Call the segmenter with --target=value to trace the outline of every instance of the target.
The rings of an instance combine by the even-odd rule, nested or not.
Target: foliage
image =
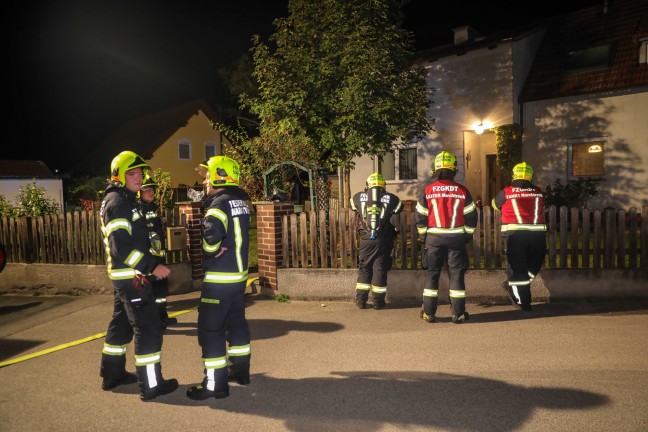
[[[277,302],[284,303],[290,303],[290,299],[289,295],[281,293],[279,293],[275,295],[273,299]]]
[[[240,103],[260,119],[260,138],[247,148],[239,146],[240,151],[260,152],[256,159],[267,167],[277,160],[295,160],[317,172],[319,168],[332,169],[342,165],[349,167],[353,157],[366,154],[379,155],[391,150],[395,142],[408,143],[430,130],[427,114],[430,103],[424,68],[411,66],[409,59],[412,38],[409,33],[400,27],[402,0],[328,0],[317,2],[310,0],[289,0],[289,17],[275,20],[275,32],[270,38],[273,49],[255,36],[252,51],[258,95],[242,93]]]
[[[56,200],[44,197],[46,189],[37,185],[37,181],[34,177],[31,184],[19,188],[19,192],[13,206],[7,201],[5,197],[0,195],[0,215],[13,217],[30,216],[40,216],[59,212],[61,210],[59,204]]]
[[[545,190],[545,206],[553,205],[557,207],[563,206],[584,208],[591,197],[592,198],[600,194],[600,187],[599,180],[587,177],[588,178],[579,178],[575,180],[569,180],[563,185],[560,179],[556,179],[553,183],[547,186]]]
[[[68,210],[80,205],[84,210],[91,210],[99,208],[103,194],[108,182],[106,178],[102,176],[94,176],[87,175],[83,176],[76,176],[65,180],[65,205]]]
[[[520,124],[515,123],[492,128],[496,135],[497,157],[497,163],[501,168],[504,178],[510,181],[512,171],[514,166],[522,161],[522,149],[523,129]]]
[[[155,200],[161,210],[164,209],[172,209],[175,203],[173,199],[174,191],[171,184],[171,174],[168,172],[164,172],[159,169],[151,171],[151,173],[157,185],[155,193]]]
[[[0,195],[0,217],[16,217],[15,210],[12,204],[8,201],[4,195]]]

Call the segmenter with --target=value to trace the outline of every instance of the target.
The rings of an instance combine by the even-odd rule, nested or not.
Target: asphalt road
[[[105,392],[100,389],[99,364],[104,332],[112,310],[112,296],[54,297],[0,296],[0,364],[10,363],[0,368],[0,431],[105,431],[109,430],[158,431],[508,431],[647,431],[648,423],[648,304],[614,303],[535,304],[532,312],[525,313],[506,306],[467,305],[472,318],[464,325],[451,324],[448,305],[440,306],[438,323],[428,324],[418,319],[418,307],[358,310],[351,302],[279,302],[249,296],[247,312],[252,334],[252,383],[247,386],[232,385],[229,399],[194,402],[185,397],[186,387],[202,380],[202,366],[196,332],[197,293],[170,297],[170,311],[183,312],[165,335],[162,359],[164,376],[178,378],[180,389],[149,402],[140,401],[136,384]],[[91,340],[12,364],[13,360],[92,336]],[[128,365],[134,370],[130,344]]]

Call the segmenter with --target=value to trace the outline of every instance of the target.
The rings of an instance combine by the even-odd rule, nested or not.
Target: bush
[[[575,180],[569,180],[563,185],[560,179],[556,179],[553,183],[547,186],[545,190],[545,204],[547,207],[551,205],[558,207],[562,206],[584,208],[591,197],[599,196],[600,190],[599,180],[586,177],[588,178],[579,178]]]
[[[9,203],[4,196],[0,195],[0,215],[12,217],[31,216],[43,216],[41,215],[56,213],[60,211],[60,206],[56,200],[45,197],[45,188],[36,185],[36,179],[32,179],[32,184],[20,188],[14,206]]]

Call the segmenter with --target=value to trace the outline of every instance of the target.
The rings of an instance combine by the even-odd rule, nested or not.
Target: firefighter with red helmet
[[[468,257],[465,244],[471,240],[477,223],[477,211],[471,195],[466,187],[454,181],[457,170],[457,159],[451,152],[443,151],[435,156],[432,182],[419,192],[415,215],[419,239],[424,248],[422,255],[422,266],[426,271],[426,280],[423,292],[423,309],[420,313],[420,318],[429,323],[435,322],[438,301],[439,281],[443,263],[447,260],[450,287],[449,288],[453,323],[458,324],[468,321],[469,315],[465,308],[466,295],[464,278],[468,265]]]
[[[158,187],[157,182],[148,172],[143,181],[139,194],[139,203],[141,211],[145,218],[149,229],[149,235],[151,246],[150,251],[153,256],[157,257],[159,263],[164,264],[166,252],[164,245],[165,245],[166,238],[163,221],[159,212],[159,207],[155,202],[155,194]],[[155,295],[160,316],[165,328],[169,325],[177,324],[177,319],[169,316],[167,310],[167,298],[169,291],[168,278],[161,279],[153,278],[151,282]]]
[[[518,309],[530,311],[532,300],[530,285],[539,272],[546,254],[546,228],[544,216],[544,198],[542,190],[531,183],[533,176],[533,168],[525,162],[517,164],[513,169],[511,185],[498,192],[492,201],[493,209],[501,211],[501,230],[506,240],[507,274],[508,280],[504,285],[512,305]]]
[[[225,156],[213,156],[196,169],[204,178],[206,198],[203,204],[205,215],[202,222],[203,234],[203,262],[204,276],[198,313],[198,340],[201,347],[205,374],[201,384],[187,388],[187,395],[190,399],[201,400],[212,398],[221,399],[229,396],[229,380],[246,386],[250,381],[250,359],[251,355],[249,326],[245,316],[245,290],[248,277],[248,262],[250,211],[248,194],[239,187],[240,169],[237,161]]]
[[[356,287],[356,304],[358,308],[365,309],[370,290],[372,293],[373,308],[378,310],[386,308],[387,274],[392,262],[391,256],[396,230],[390,220],[392,216],[401,212],[403,207],[399,198],[385,190],[386,183],[384,177],[379,173],[373,173],[366,179],[366,187],[364,191],[356,193],[350,201],[351,209],[356,213],[358,220],[358,232],[360,240],[358,250],[359,255],[358,272]]]
[[[112,160],[110,182],[105,192],[100,211],[103,237],[106,246],[108,275],[114,290],[114,309],[112,318],[107,330],[103,347],[100,374],[103,378],[102,389],[109,390],[121,385],[139,382],[141,400],[149,400],[173,391],[179,386],[176,379],[165,380],[162,376],[161,365],[162,327],[150,278],[166,279],[171,271],[150,253],[151,245],[146,220],[139,208],[136,201],[144,176],[150,168],[141,157],[130,151],[123,151]],[[136,375],[125,370],[127,346],[134,337]]]

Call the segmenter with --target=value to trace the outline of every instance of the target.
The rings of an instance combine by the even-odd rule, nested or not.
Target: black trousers
[[[465,273],[468,268],[468,257],[466,249],[466,239],[463,234],[441,235],[427,234],[425,244],[427,251],[427,257],[426,280],[423,295],[423,308],[425,313],[432,316],[436,314],[438,302],[439,281],[443,265],[447,261],[449,280],[449,294],[453,316],[459,317],[465,312]]]
[[[385,237],[379,237],[375,239],[363,239],[361,236],[358,250],[359,256],[357,284],[356,285],[356,297],[365,301],[368,299],[369,290],[371,289],[374,300],[384,301],[386,295],[387,285],[387,276],[392,264],[393,234],[387,232]]]
[[[530,288],[531,282],[539,272],[543,264],[546,253],[546,233],[543,231],[512,231],[507,233],[506,244],[507,269],[508,283],[521,306],[530,306],[532,299]]]
[[[153,359],[152,364],[159,363],[163,334],[162,324],[157,307],[153,290],[150,285],[137,288],[132,279],[111,281],[114,289],[114,308],[112,318],[108,326],[103,349],[100,376],[111,379],[122,377],[125,371],[126,346],[134,339],[134,351],[137,365],[139,358]],[[150,381],[138,373],[140,381]]]
[[[205,366],[205,377],[202,385],[207,389],[219,392],[229,391],[228,380],[228,359],[233,369],[244,372],[249,370],[251,356],[249,327],[245,315],[245,291],[246,281],[233,283],[214,283],[204,282],[201,294],[201,300],[198,311],[198,340],[202,350],[203,361]]]

